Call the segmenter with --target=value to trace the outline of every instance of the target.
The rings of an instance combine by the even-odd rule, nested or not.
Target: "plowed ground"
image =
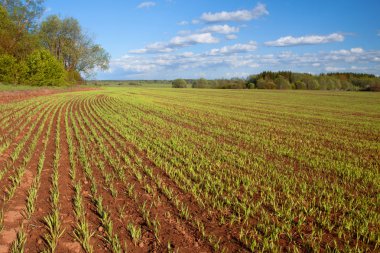
[[[353,93],[304,93],[225,91],[181,91],[131,88],[75,92],[20,95],[17,100],[1,99],[9,95],[0,94],[0,253],[22,248],[27,252],[55,251],[63,252],[246,252],[259,250],[280,251],[342,250],[359,248],[365,251],[378,251],[380,246],[379,217],[379,174],[380,110],[368,109],[365,101],[371,101],[379,108],[379,95],[360,96]],[[59,234],[53,249],[49,235],[53,234],[45,220],[54,210],[58,212]],[[141,235],[134,238],[131,227],[141,231]],[[83,233],[88,230],[88,240],[83,240]],[[58,205],[54,205],[54,192],[58,198]],[[349,108],[349,103],[356,103],[356,107]]]

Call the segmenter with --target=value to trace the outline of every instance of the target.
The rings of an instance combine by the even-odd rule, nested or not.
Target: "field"
[[[14,102],[5,99],[0,106],[0,252],[83,252],[285,252],[339,251],[348,252],[379,252],[380,245],[380,93],[351,92],[164,89],[130,87],[118,88],[114,87],[97,90],[69,92],[27,98]]]

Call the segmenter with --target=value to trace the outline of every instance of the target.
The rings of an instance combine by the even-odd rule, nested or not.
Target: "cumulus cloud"
[[[343,71],[346,69],[342,67],[328,66],[324,68],[326,69],[325,70],[328,72],[336,72]]]
[[[156,53],[168,53],[173,51],[173,49],[167,46],[169,45],[166,44],[161,42],[157,42],[148,45],[144,48],[141,49],[131,50],[128,52],[135,54]]]
[[[226,24],[224,25],[216,25],[208,26],[202,29],[201,28],[201,32],[205,32],[225,34],[238,33],[240,29],[237,27],[230,26]]]
[[[207,32],[205,33],[192,34],[183,36],[177,36],[171,39],[169,45],[170,46],[176,46],[181,47],[196,44],[205,44],[218,43],[220,39],[213,37],[211,33]]]
[[[225,11],[213,13],[209,12],[205,13],[202,14],[200,18],[202,21],[210,23],[215,22],[237,21],[248,21],[259,18],[266,15],[270,15],[264,4],[258,3],[255,8],[251,10],[240,10],[229,12]]]
[[[313,35],[297,37],[290,36],[282,37],[274,41],[265,42],[265,45],[269,46],[280,47],[290,46],[305,45],[322,44],[334,42],[341,42],[344,40],[344,36],[342,34],[336,33],[331,33],[333,34],[325,35]]]
[[[156,2],[148,1],[147,2],[143,2],[138,5],[137,8],[148,8],[156,6]]]
[[[348,56],[358,54],[364,53],[365,52],[364,49],[360,48],[352,48],[348,50],[346,49],[344,49],[333,51],[330,52],[334,55],[341,55]]]
[[[224,37],[228,40],[234,40],[238,38],[237,35],[233,34],[228,34]]]
[[[362,53],[365,51],[361,48],[352,48],[350,51],[353,53]]]
[[[250,52],[255,51],[257,48],[257,44],[255,41],[251,41],[246,44],[241,44],[241,43],[229,46],[225,46],[221,48],[217,49],[213,49],[208,53],[211,55],[223,55],[239,53]]]
[[[130,55],[117,59],[111,61],[111,68],[114,73],[125,73],[121,76],[125,78],[139,77],[137,78],[146,78],[150,77],[154,79],[186,77],[191,78],[195,77],[197,73],[204,72],[207,78],[216,78],[227,77],[226,73],[238,72],[255,73],[265,70],[287,70],[318,73],[321,72],[350,71],[355,71],[371,73],[380,75],[380,50],[374,51],[358,50],[358,48],[344,49],[336,51],[308,53],[297,53],[290,51],[268,54],[257,54],[255,42],[252,41],[245,44],[237,44],[223,47],[202,53],[187,52],[169,53],[160,53],[152,55]],[[160,47],[159,43],[156,47]]]
[[[219,39],[215,37],[210,33],[196,33],[192,34],[177,36],[173,37],[170,41],[166,43],[160,42],[152,43],[141,49],[131,50],[130,49],[129,53],[136,54],[159,53],[166,53],[171,52],[178,48],[189,46],[197,44],[207,44],[218,43]]]

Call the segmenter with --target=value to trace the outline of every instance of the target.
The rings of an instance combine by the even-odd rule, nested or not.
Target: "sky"
[[[149,1],[129,0],[67,0],[63,1],[47,0],[45,15],[58,15],[62,17],[73,17],[79,20],[84,30],[111,55],[109,71],[95,71],[94,78],[101,80],[117,80],[195,78],[203,77],[208,79],[242,77],[266,71],[287,70],[317,74],[327,72],[362,72],[380,75],[380,0],[374,0],[265,0],[261,1],[245,0],[156,0]]]

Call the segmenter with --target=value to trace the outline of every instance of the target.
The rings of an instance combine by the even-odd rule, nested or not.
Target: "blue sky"
[[[110,69],[105,72],[99,72],[95,75],[97,79],[136,79],[213,78],[243,77],[266,70],[288,70],[313,73],[337,71],[362,72],[380,74],[380,0],[320,0],[316,1],[294,0],[264,0],[259,2],[250,0],[155,0],[149,1],[127,0],[114,0],[110,1],[100,0],[68,0],[62,1],[46,0],[46,15],[58,14],[62,17],[73,17],[78,19],[87,33],[91,35],[97,43],[101,44],[111,55]]]

